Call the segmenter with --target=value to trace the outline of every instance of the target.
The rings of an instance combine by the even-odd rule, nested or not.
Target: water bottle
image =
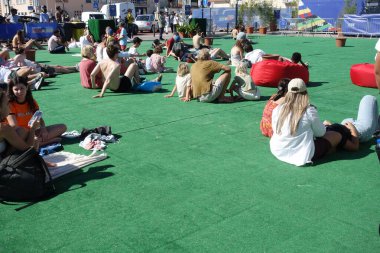
[[[376,139],[376,144],[375,149],[380,163],[380,137]]]
[[[33,127],[31,126],[35,123],[34,122],[39,120],[39,118],[40,120],[42,116],[42,112],[38,110],[37,110],[29,121],[28,124],[29,127]]]

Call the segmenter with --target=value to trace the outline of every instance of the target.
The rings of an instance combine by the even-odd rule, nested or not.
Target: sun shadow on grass
[[[90,167],[85,173],[82,169],[68,174],[59,179],[55,182],[56,192],[57,194],[61,194],[65,192],[76,190],[87,186],[86,183],[90,181],[104,179],[114,175],[114,173],[106,171],[107,169],[115,167],[114,165],[104,165],[100,166],[88,166]]]
[[[330,82],[308,82],[307,87],[309,88],[321,86]]]
[[[317,165],[325,163],[330,163],[335,161],[350,160],[356,160],[361,159],[368,156],[369,155],[377,155],[374,151],[370,149],[373,144],[374,143],[370,141],[365,143],[361,143],[360,146],[359,150],[355,152],[351,152],[343,150],[340,150],[335,153],[328,155],[324,158],[319,161],[318,161],[314,164]]]

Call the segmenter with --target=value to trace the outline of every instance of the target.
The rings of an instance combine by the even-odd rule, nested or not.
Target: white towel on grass
[[[90,156],[76,154],[64,151],[54,153],[44,156],[44,160],[52,163],[56,163],[57,167],[49,167],[49,170],[53,179],[55,179],[69,173],[77,170],[86,166],[97,162],[103,160],[107,158],[107,153],[100,153],[98,154],[94,152]]]

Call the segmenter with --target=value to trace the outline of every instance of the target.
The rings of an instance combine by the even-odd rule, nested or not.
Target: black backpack
[[[0,163],[0,199],[7,201],[37,201],[45,198],[51,195],[55,191],[51,176],[49,172],[46,164],[41,156],[32,148],[22,153],[15,153],[4,158]]]

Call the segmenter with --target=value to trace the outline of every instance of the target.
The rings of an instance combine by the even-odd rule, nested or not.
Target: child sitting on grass
[[[166,72],[170,72],[174,71],[170,68],[167,68],[164,66],[166,62],[166,57],[161,55],[163,51],[161,47],[159,46],[160,47],[156,47],[153,51],[153,53],[150,58],[151,60],[151,66],[152,72],[161,73]]]
[[[145,68],[148,73],[153,72],[152,69],[151,64],[151,60],[150,56],[151,57],[153,53],[153,50],[147,50],[146,53],[147,58],[145,60]]]
[[[165,96],[167,98],[173,97],[173,96],[175,92],[177,90],[179,99],[180,99],[185,102],[190,101],[191,83],[190,69],[187,63],[180,63],[177,70],[176,82],[174,87],[171,93],[170,94]]]
[[[238,95],[237,99],[240,100],[251,100],[249,101],[259,100],[261,95],[260,96],[260,91],[253,82],[251,77],[248,73],[246,63],[242,62],[240,62],[236,69],[235,73],[236,75],[232,82],[230,88],[230,93],[232,98],[233,96],[233,91],[235,91]]]
[[[8,88],[9,105],[10,111],[9,115],[7,116],[7,120],[10,126],[14,127],[19,126],[29,130],[28,122],[36,111],[40,109],[37,103],[34,99],[30,90],[27,83],[27,78],[19,77],[15,80],[10,82]],[[42,118],[41,117],[40,124],[40,128],[36,129],[35,134],[40,140],[40,145],[42,146],[56,142],[60,142],[61,140],[60,136],[66,131],[66,125],[62,124],[58,124],[54,125],[46,126]]]

